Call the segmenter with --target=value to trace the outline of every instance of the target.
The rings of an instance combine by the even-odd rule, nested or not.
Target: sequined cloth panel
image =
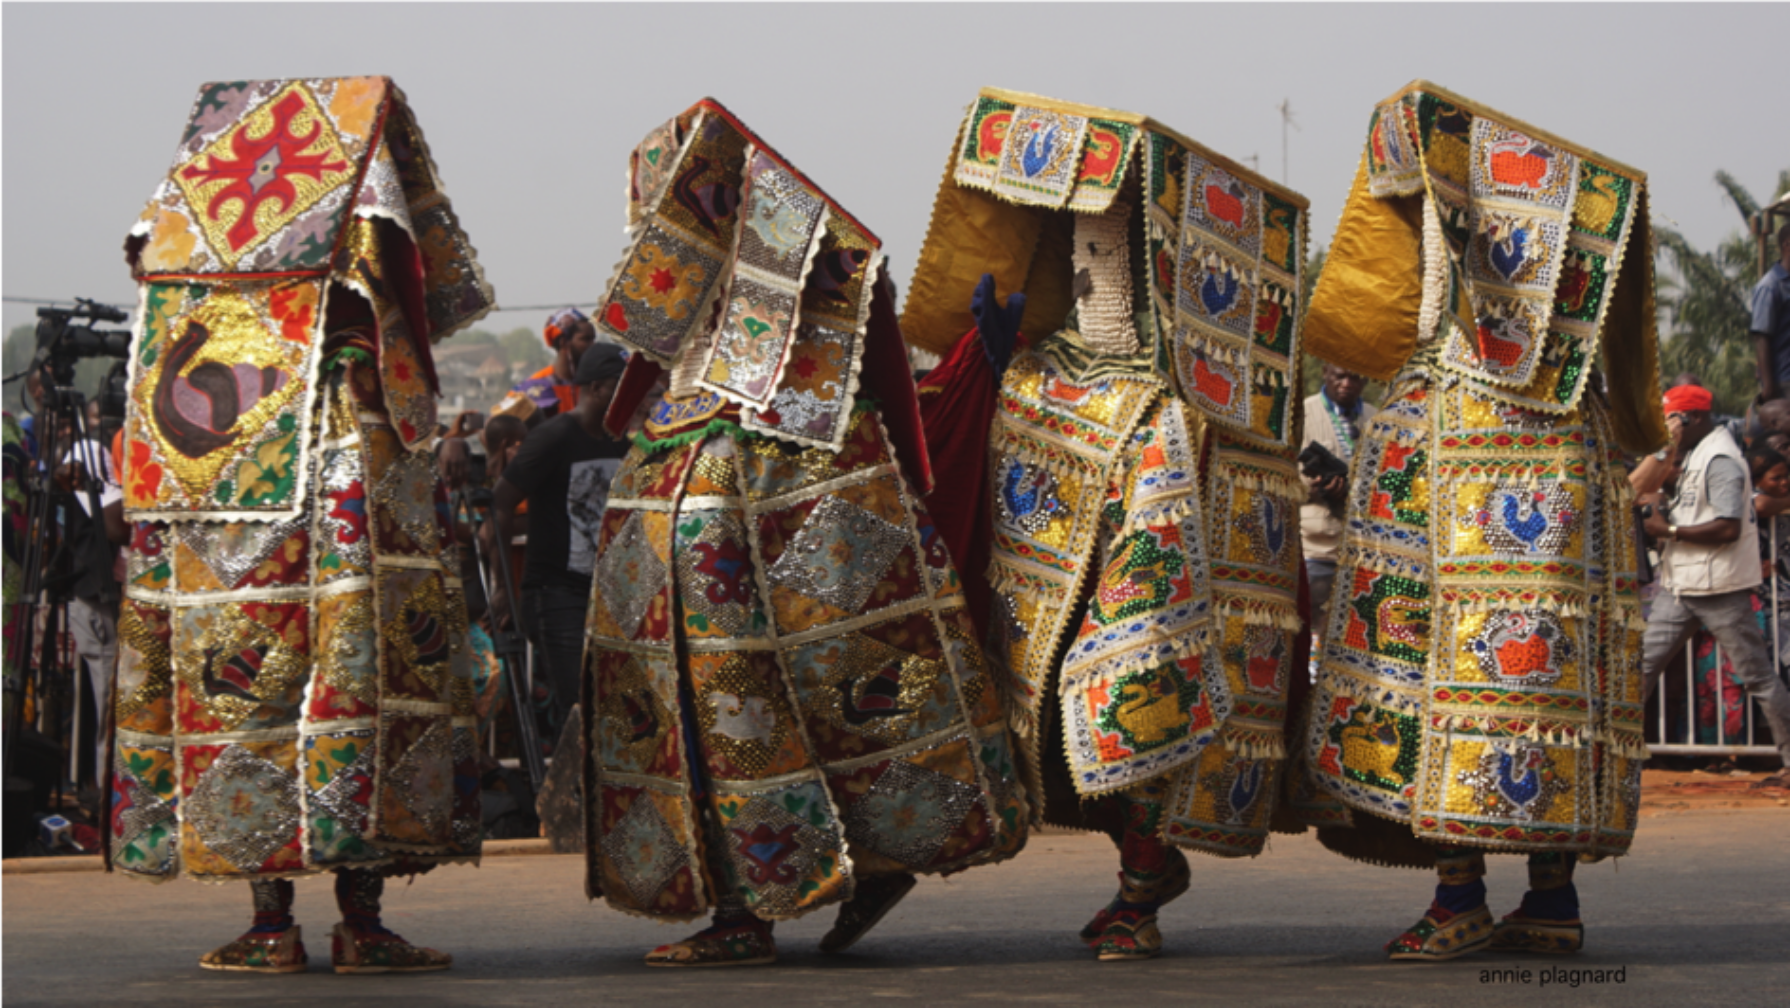
[[[1335,606],[1314,697],[1307,751],[1316,780],[1350,807],[1408,823],[1420,837],[1484,847],[1619,854],[1632,838],[1637,758],[1645,758],[1636,729],[1638,630],[1625,493],[1600,405],[1592,399],[1563,417],[1526,411],[1455,381],[1436,387],[1418,381],[1399,390],[1392,405],[1370,422],[1364,463],[1355,469]]]
[[[794,917],[849,896],[857,870],[944,871],[1010,856],[1024,839],[1024,803],[1005,745],[1005,723],[944,551],[930,548],[921,529],[931,527],[894,463],[874,411],[855,416],[840,453],[725,433],[656,453],[632,451],[615,481],[597,563],[586,668],[596,717],[590,726],[591,885],[624,910],[659,917],[693,917],[712,905],[699,865],[762,919]],[[693,728],[705,796],[693,798],[683,727]]]
[[[447,530],[400,520],[402,500],[435,498],[433,468],[412,469],[379,413],[358,411],[357,382],[378,402],[376,379],[352,366],[348,375],[332,380],[318,418],[315,493],[298,518],[281,522],[136,524],[123,615],[112,846],[119,870],[154,877],[248,878],[309,873],[338,866],[383,864],[400,855],[420,863],[476,857],[480,824],[469,692],[456,671],[464,651],[464,605],[434,552]]]

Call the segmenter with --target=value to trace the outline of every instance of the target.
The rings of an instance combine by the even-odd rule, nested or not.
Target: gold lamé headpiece
[[[1487,395],[1526,409],[1563,414],[1578,405],[1602,347],[1617,440],[1633,450],[1652,448],[1666,439],[1659,405],[1650,226],[1644,173],[1424,81],[1417,80],[1375,107],[1365,149],[1311,309],[1307,331],[1311,353],[1375,378],[1391,378],[1422,344],[1431,344],[1441,367],[1478,386]]]
[[[970,295],[982,274],[994,274],[999,292],[1026,291],[1025,331],[1037,336],[1058,330],[1073,307],[1072,278],[1085,254],[1079,235],[1090,229],[1127,236],[1122,243],[1130,283],[1105,285],[1110,296],[1123,286],[1133,324],[1131,336],[1188,403],[1241,435],[1274,446],[1287,444],[1298,347],[1308,206],[1306,199],[1145,116],[986,88],[968,111],[957,135],[902,315],[902,333],[912,345],[944,354],[972,325]],[[1086,341],[1091,313],[1115,353],[1128,336],[1115,317],[1116,303],[1081,306],[1079,325]]]

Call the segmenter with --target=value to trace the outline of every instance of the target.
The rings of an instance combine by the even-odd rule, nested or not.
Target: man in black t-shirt
[[[611,480],[627,450],[627,441],[609,438],[602,423],[625,365],[625,354],[613,344],[592,344],[579,361],[574,380],[580,390],[576,407],[530,431],[494,488],[494,506],[499,542],[509,542],[518,504],[527,500],[529,521],[524,574],[520,588],[522,616],[551,695],[552,737],[556,736],[579,695],[585,617],[591,591],[593,562]],[[493,596],[493,611],[506,623],[510,608],[500,588]]]

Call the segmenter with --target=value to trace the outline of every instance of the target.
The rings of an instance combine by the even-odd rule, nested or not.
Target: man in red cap
[[[1752,486],[1742,452],[1730,433],[1711,419],[1712,394],[1702,386],[1684,385],[1666,391],[1663,402],[1668,418],[1677,418],[1673,449],[1684,461],[1673,499],[1654,492],[1641,500],[1653,508],[1643,522],[1648,535],[1662,544],[1661,591],[1652,604],[1643,644],[1644,689],[1651,695],[1667,662],[1699,624],[1707,628],[1732,661],[1734,672],[1762,707],[1786,768],[1790,766],[1790,692],[1779,678],[1752,610],[1751,593],[1761,582],[1757,519],[1751,506]],[[1781,770],[1764,783],[1790,785],[1790,770]]]

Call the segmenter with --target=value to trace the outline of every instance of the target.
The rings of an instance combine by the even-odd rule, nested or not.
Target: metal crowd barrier
[[[1742,691],[1744,722],[1743,731],[1730,737],[1722,708],[1726,675],[1722,672],[1723,652],[1718,644],[1713,652],[1716,688],[1709,697],[1700,698],[1696,692],[1695,637],[1685,645],[1682,664],[1666,669],[1651,704],[1656,708],[1648,722],[1646,739],[1652,753],[1659,755],[1734,756],[1775,756],[1778,752],[1752,698]],[[1778,565],[1779,522],[1790,520],[1790,516],[1775,516],[1761,526],[1761,535],[1768,535],[1772,576],[1760,588],[1766,595],[1766,622],[1765,636],[1780,678],[1790,685],[1790,662],[1785,662],[1782,647],[1790,632],[1780,607]],[[1714,743],[1697,741],[1699,715],[1713,704]]]

